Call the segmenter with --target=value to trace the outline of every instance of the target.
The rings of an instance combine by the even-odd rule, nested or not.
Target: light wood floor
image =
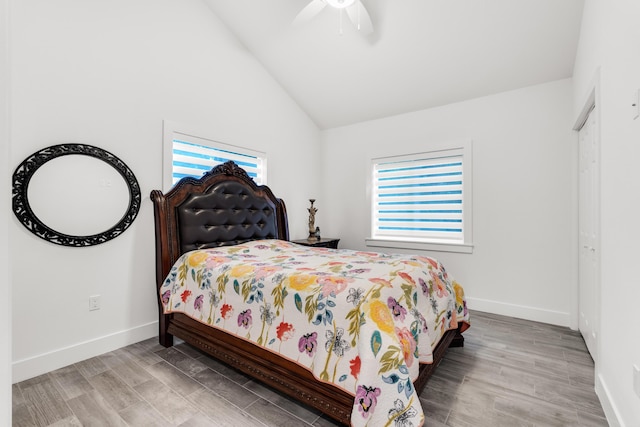
[[[334,426],[316,412],[291,401],[206,356],[183,343],[166,350],[151,339],[13,385],[13,426],[279,426]],[[607,426],[603,412],[594,391],[593,363],[579,334],[566,328],[472,311],[472,326],[465,334],[465,348],[451,348],[420,396],[427,418],[424,426],[492,426]]]

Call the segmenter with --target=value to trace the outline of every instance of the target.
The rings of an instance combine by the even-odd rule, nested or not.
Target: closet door
[[[597,361],[597,347],[599,328],[599,306],[600,284],[599,275],[600,255],[599,216],[600,206],[599,143],[597,116],[595,106],[588,116],[583,126],[579,131],[579,277],[579,329],[594,360]]]

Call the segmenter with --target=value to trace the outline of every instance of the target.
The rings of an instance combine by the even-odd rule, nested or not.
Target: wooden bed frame
[[[274,239],[289,240],[286,205],[265,186],[257,186],[245,171],[231,161],[214,168],[199,179],[184,178],[165,194],[158,190],[151,191],[151,199],[154,205],[156,248],[156,282],[159,290],[174,263],[186,251],[235,244],[258,239]],[[207,326],[180,313],[164,315],[158,290],[159,320],[159,341],[165,347],[173,346],[173,336],[179,338],[236,369],[297,400],[319,410],[340,423],[349,425],[354,401],[354,396],[330,384],[319,381],[306,369],[267,350],[220,330]],[[464,339],[459,331],[451,330],[446,333],[434,351],[434,364],[421,364],[419,376],[414,383],[418,394],[422,389],[449,346],[463,346]]]

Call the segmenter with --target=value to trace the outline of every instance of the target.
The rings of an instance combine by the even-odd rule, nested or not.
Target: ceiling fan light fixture
[[[325,0],[328,5],[332,7],[337,9],[341,9],[346,8],[354,4],[356,0]]]
[[[373,32],[373,26],[369,15],[361,0],[311,0],[296,16],[292,23],[295,27],[309,21],[328,6],[338,10],[340,13],[340,32],[342,35],[342,21],[343,10],[346,11],[348,18],[353,24],[362,34],[367,35]]]

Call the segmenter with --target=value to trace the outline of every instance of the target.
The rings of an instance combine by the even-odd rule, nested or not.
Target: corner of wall
[[[595,380],[595,389],[597,396],[598,396],[604,412],[610,427],[627,427],[620,421],[621,418],[604,380],[601,374],[597,374]]]
[[[9,164],[10,154],[10,95],[9,36],[10,32],[9,19],[9,12],[10,4],[9,0],[0,0],[0,141],[6,141],[0,144],[0,173],[1,177],[0,190],[0,228],[0,235],[8,236],[8,229],[10,205],[9,196],[10,168]],[[5,293],[0,310],[2,317],[0,321],[0,341],[4,343],[0,352],[0,378],[11,379],[12,329],[11,291],[12,293],[11,267],[8,259],[9,249],[9,242],[6,238],[0,240],[0,271],[2,271],[2,281],[9,285],[5,287]],[[0,387],[0,424],[12,425],[11,381],[5,381]]]

